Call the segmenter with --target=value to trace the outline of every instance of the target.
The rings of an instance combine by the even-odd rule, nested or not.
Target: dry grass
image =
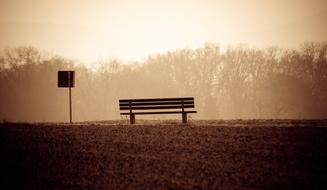
[[[232,121],[192,121],[190,125],[182,126],[179,121],[140,121],[138,125],[134,126],[127,125],[119,121],[75,124],[71,126],[64,124],[11,124],[7,123],[0,126],[1,174],[1,189],[134,189],[298,189],[327,188],[327,121],[259,120],[234,120]]]

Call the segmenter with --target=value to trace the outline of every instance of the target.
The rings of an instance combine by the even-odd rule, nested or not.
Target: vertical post
[[[69,86],[69,104],[70,118],[70,122],[72,125],[72,107],[71,92],[71,78],[70,74],[72,73],[68,72],[68,80],[69,84],[68,82]]]
[[[129,105],[130,117],[130,124],[135,124],[135,114],[132,113],[132,108],[131,101],[129,101]]]
[[[187,123],[187,113],[184,112],[184,100],[182,97],[182,121],[184,124]]]
[[[187,113],[184,113],[183,111],[182,115],[182,119],[184,124],[187,123]]]
[[[72,123],[72,107],[71,94],[71,87],[69,87],[69,102],[70,116],[70,123]]]
[[[135,114],[132,113],[130,116],[130,124],[135,124]]]

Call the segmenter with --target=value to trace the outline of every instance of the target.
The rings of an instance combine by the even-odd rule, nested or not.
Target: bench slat
[[[119,100],[120,103],[125,102],[149,102],[164,101],[177,101],[186,100],[184,101],[189,100],[193,100],[194,102],[194,98],[192,97],[184,97],[182,98],[160,98],[144,99],[123,99]]]
[[[159,109],[180,109],[183,107],[181,106],[142,106],[138,107],[131,107],[131,110],[144,110]],[[130,110],[130,107],[128,106],[122,106],[121,105],[120,110]],[[185,105],[184,108],[194,108],[194,105]]]
[[[182,105],[182,103],[181,101],[174,101],[170,102],[131,102],[131,106],[138,106],[155,105],[180,105],[178,106]],[[187,101],[183,102],[184,105],[193,105],[194,103],[194,101]],[[128,102],[124,103],[126,102],[118,104],[121,106],[129,106],[129,103]]]
[[[184,112],[179,111],[169,111],[165,112],[139,112],[131,113],[137,115],[141,115],[156,114],[182,114]],[[185,114],[186,113],[197,113],[197,111],[184,111]],[[122,115],[130,115],[129,111],[128,113],[119,113]]]

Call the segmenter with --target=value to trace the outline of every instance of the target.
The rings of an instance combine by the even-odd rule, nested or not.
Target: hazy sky
[[[304,41],[327,41],[327,0],[161,0],[29,0],[0,0],[0,48],[24,45],[30,45],[43,50],[85,62],[92,62],[101,58],[116,57],[123,59],[139,59],[150,54],[187,47],[193,48],[201,46],[206,42],[212,42],[224,45],[231,45],[245,42],[251,46],[262,47],[273,45],[284,47],[296,47]]]

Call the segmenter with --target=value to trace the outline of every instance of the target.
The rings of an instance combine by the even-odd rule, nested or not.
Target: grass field
[[[263,120],[235,120],[231,121],[193,121],[188,125],[182,125],[177,121],[166,121],[162,122],[142,121],[134,127],[119,121],[106,122],[82,123],[72,125],[64,124],[1,124],[0,128],[1,174],[0,189],[327,189],[327,121]]]

